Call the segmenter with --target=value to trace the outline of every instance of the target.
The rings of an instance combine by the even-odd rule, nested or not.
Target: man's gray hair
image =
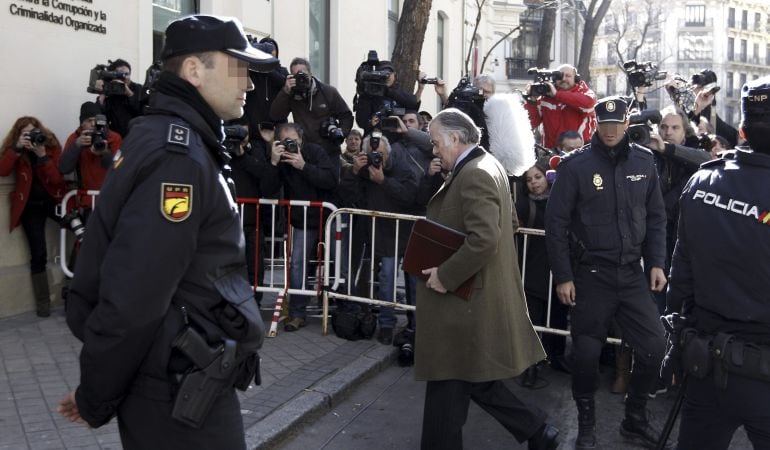
[[[478,144],[480,140],[481,131],[469,116],[460,110],[455,108],[448,108],[438,113],[433,119],[430,124],[431,127],[439,126],[444,132],[444,136],[445,144],[448,140],[448,136],[452,134],[456,134],[460,142],[467,145],[474,144]]]

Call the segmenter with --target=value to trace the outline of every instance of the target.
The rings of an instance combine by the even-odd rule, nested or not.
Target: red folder
[[[438,267],[457,251],[464,243],[466,235],[453,229],[427,219],[419,219],[414,224],[403,259],[403,270],[424,280],[428,279],[427,275],[423,274],[422,270],[433,267]],[[470,300],[476,275],[473,275],[452,293],[465,300]]]

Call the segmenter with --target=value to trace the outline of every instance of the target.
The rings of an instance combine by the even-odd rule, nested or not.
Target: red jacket
[[[10,231],[17,227],[28,200],[33,181],[33,168],[30,160],[23,151],[20,155],[12,148],[7,148],[0,158],[0,176],[8,176],[15,170],[16,175],[15,184],[15,190],[9,194],[11,205]],[[61,149],[58,145],[54,147],[46,147],[47,160],[42,164],[36,164],[34,168],[35,174],[53,200],[60,201],[65,193],[66,184],[58,168],[59,159],[61,154]]]
[[[576,131],[582,135],[584,143],[589,143],[596,126],[594,107],[597,97],[584,81],[580,81],[571,89],[567,91],[557,89],[555,97],[543,96],[535,103],[526,102],[525,107],[528,111],[531,124],[533,129],[543,124],[543,145],[548,148],[555,148],[560,134],[566,131]]]
[[[86,190],[100,190],[107,172],[108,168],[102,164],[102,156],[95,154],[87,149],[80,150],[75,147],[75,141],[81,132],[80,127],[69,136],[64,147],[64,152],[73,151],[80,151],[77,164],[79,171],[79,188]],[[114,155],[120,147],[122,143],[122,139],[119,134],[113,131],[109,130],[107,136],[107,143],[111,154]],[[91,203],[90,196],[84,195],[80,198],[80,205],[84,207],[90,207]]]

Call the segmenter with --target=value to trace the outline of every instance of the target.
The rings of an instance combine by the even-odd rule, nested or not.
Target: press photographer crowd
[[[71,230],[77,239],[69,261],[76,277],[64,292],[69,326],[83,340],[121,325],[102,315],[102,322],[83,324],[99,298],[118,309],[121,289],[152,298],[152,288],[137,287],[101,259],[139,265],[151,285],[162,275],[179,284],[166,288],[176,296],[247,295],[255,301],[200,306],[181,300],[182,314],[138,317],[145,337],[161,323],[188,324],[211,338],[207,308],[218,317],[247,317],[223,328],[242,337],[265,333],[261,323],[249,325],[263,297],[259,290],[246,291],[225,268],[245,263],[250,285],[263,286],[272,253],[284,254],[270,236],[288,237],[289,287],[304,290],[318,282],[315,258],[328,210],[280,207],[276,221],[271,208],[244,207],[235,232],[229,225],[239,199],[304,200],[379,212],[424,216],[464,233],[467,267],[475,267],[476,285],[467,303],[451,293],[469,276],[449,262],[416,274],[401,269],[413,221],[378,218],[345,219],[341,258],[343,282],[336,292],[417,306],[401,329],[395,308],[337,299],[332,321],[336,335],[350,340],[375,337],[380,343],[400,347],[399,364],[416,366],[417,377],[428,380],[422,448],[454,448],[465,418],[458,419],[471,397],[531,448],[557,448],[558,432],[536,408],[522,405],[498,380],[518,375],[521,386],[538,389],[545,367],[570,373],[579,426],[575,449],[598,449],[596,405],[600,363],[616,366],[611,392],[625,396],[625,413],[618,430],[627,439],[645,448],[664,448],[672,422],[660,429],[649,419],[646,402],[669,390],[683,391],[679,449],[726,448],[734,431],[742,424],[755,448],[770,448],[770,301],[770,265],[762,261],[770,252],[770,77],[755,79],[741,88],[742,123],[726,123],[716,112],[719,81],[711,68],[692,74],[666,74],[650,62],[629,61],[623,66],[631,92],[599,98],[571,64],[528,70],[533,80],[517,93],[498,93],[491,75],[465,76],[452,90],[442,79],[419,73],[417,87],[399,84],[395,66],[371,50],[359,67],[349,68],[357,89],[352,100],[315,76],[309,59],[295,56],[280,66],[278,41],[217,32],[235,22],[210,23],[203,21],[198,38],[181,35],[194,32],[170,24],[161,62],[147,69],[144,85],[132,81],[132,64],[120,58],[97,65],[90,73],[86,100],[64,145],[37,117],[18,117],[3,141],[0,176],[16,175],[11,204],[11,231],[21,224],[29,246],[37,316],[50,316],[45,227],[47,218]],[[100,402],[117,401],[97,383],[73,397],[62,405],[64,414],[98,426],[111,416]],[[306,326],[315,296],[290,294],[283,330],[292,333]],[[217,58],[228,58],[249,74],[213,82],[200,73],[224,63]],[[425,86],[432,85],[443,105],[436,117],[420,109]],[[660,110],[647,109],[646,91],[662,85],[671,102]],[[242,231],[246,252],[217,262],[219,248],[237,244]],[[138,252],[167,247],[175,243],[175,253],[150,263]],[[55,212],[65,193],[79,188],[62,219]],[[179,365],[188,345],[170,335]],[[119,350],[101,343],[89,350],[92,357]],[[546,331],[535,337],[531,325],[569,331],[569,336]],[[454,318],[442,312],[448,296],[457,303]],[[467,338],[449,346],[448,329]],[[464,398],[464,407],[442,403],[455,396]],[[606,345],[608,336],[622,339],[620,346]],[[239,98],[240,106],[226,105],[225,97]],[[505,275],[486,277],[499,264]],[[122,429],[124,443],[139,438]],[[490,348],[473,347],[489,338]],[[141,245],[129,240],[142,232]],[[95,201],[86,191],[102,191]],[[122,280],[105,287],[109,276]],[[520,314],[524,322],[508,326]]]

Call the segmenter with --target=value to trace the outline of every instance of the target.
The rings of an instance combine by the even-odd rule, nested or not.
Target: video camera
[[[90,71],[89,80],[89,84],[87,88],[87,93],[98,94],[103,94],[107,96],[116,95],[125,95],[125,80],[130,75],[116,71],[110,71],[106,68],[109,66],[102,64],[98,64]],[[96,89],[96,82],[101,79],[104,82],[102,90]]]
[[[654,131],[653,126],[659,124],[662,120],[661,113],[657,110],[646,110],[629,116],[628,120],[630,125],[627,130],[627,133],[631,142],[645,146],[650,143],[650,133]]]
[[[224,126],[225,138],[223,144],[227,152],[233,154],[238,154],[241,143],[248,137],[249,133],[246,127],[239,125]]]
[[[357,70],[355,81],[357,85],[357,93],[360,95],[366,95],[376,97],[380,97],[384,96],[387,89],[386,82],[391,72],[387,70],[377,70],[380,63],[376,50],[369,50],[366,61],[362,62]]]
[[[345,139],[345,134],[342,129],[339,128],[339,121],[334,117],[328,117],[321,123],[320,128],[320,136],[330,140],[336,145],[340,145]]]
[[[95,128],[91,131],[92,145],[93,149],[98,152],[103,152],[107,149],[108,141],[108,124],[106,116],[98,113],[95,117]]]
[[[292,95],[299,96],[306,98],[309,96],[311,88],[311,79],[309,75],[301,71],[300,71],[293,75],[296,84],[292,89]]]
[[[439,79],[436,77],[429,78],[427,77],[419,80],[419,83],[422,84],[429,84],[434,85],[438,84]]]
[[[530,95],[535,96],[535,97],[548,95],[550,92],[550,87],[546,83],[548,82],[553,83],[562,80],[563,76],[562,72],[558,70],[551,71],[543,69],[533,68],[527,69],[527,74],[533,76],[535,83],[530,85]]]
[[[33,128],[33,129],[26,133],[29,140],[32,145],[41,145],[45,143],[47,138],[46,137],[41,130],[37,128]]]
[[[657,80],[664,80],[667,76],[667,72],[663,71],[659,71],[657,65],[649,61],[639,63],[635,60],[631,59],[623,64],[623,69],[628,79],[628,83],[634,88],[643,87],[650,87]]]
[[[399,129],[399,124],[397,120],[390,117],[393,116],[403,116],[406,112],[405,108],[399,106],[398,102],[391,100],[383,100],[381,109],[373,114],[378,120],[377,128],[386,131],[395,131]]]
[[[692,75],[690,84],[693,85],[701,86],[704,90],[709,92],[713,95],[717,93],[721,88],[717,84],[717,77],[714,71],[709,69],[705,69],[700,72]]]

